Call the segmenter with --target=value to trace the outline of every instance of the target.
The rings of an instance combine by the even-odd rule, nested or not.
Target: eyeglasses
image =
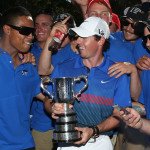
[[[106,17],[110,17],[110,12],[106,11],[99,12],[93,11],[91,13],[90,11],[89,17],[94,16],[102,18]]]
[[[132,23],[126,20],[127,19],[122,19],[121,22],[122,27],[123,26],[127,26],[131,25],[131,26],[134,30],[135,24],[136,23]]]
[[[22,26],[20,27],[8,24],[7,25],[16,30],[19,31],[20,34],[23,35],[27,36],[31,34],[33,35],[35,31],[35,29],[34,28]]]
[[[144,45],[145,44],[146,44],[149,39],[150,41],[150,34],[147,35],[142,37]]]

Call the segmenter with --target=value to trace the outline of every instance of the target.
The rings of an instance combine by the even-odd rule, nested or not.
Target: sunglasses
[[[123,26],[127,26],[131,25],[131,26],[134,30],[135,24],[136,23],[131,23],[125,19],[121,20],[121,25]]]
[[[150,33],[150,25],[148,27],[147,25],[147,29],[149,30]]]
[[[76,34],[73,30],[69,30],[69,34],[68,32],[70,40],[77,40],[79,37],[80,36]]]
[[[150,34],[147,35],[142,37],[144,45],[145,44],[146,44],[149,38],[150,41]]]
[[[22,26],[20,27],[8,24],[8,26],[9,26],[14,29],[18,31],[21,35],[23,35],[27,36],[31,34],[34,35],[35,29],[34,28]]]

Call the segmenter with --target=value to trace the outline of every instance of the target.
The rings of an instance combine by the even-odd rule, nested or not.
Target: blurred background
[[[60,13],[67,12],[73,15],[75,19],[77,24],[81,24],[79,23],[82,22],[82,16],[80,15],[80,11],[79,7],[70,3],[65,0],[1,0],[0,5],[0,13],[2,13],[7,9],[10,7],[18,5],[24,6],[25,7],[32,13],[33,17],[37,13],[39,9],[41,9],[45,8],[50,9],[55,12],[56,15]],[[141,3],[141,0],[110,0],[110,1],[112,8],[113,12],[118,14],[120,16],[122,15],[123,11],[126,7],[131,6],[136,4]]]

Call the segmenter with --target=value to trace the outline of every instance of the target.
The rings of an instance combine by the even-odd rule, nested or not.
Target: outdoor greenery
[[[0,5],[0,12],[3,13],[7,8],[18,5],[21,5],[25,7],[31,12],[33,16],[37,13],[39,9],[47,8],[52,10],[57,14],[65,12],[69,12],[70,13],[74,16],[77,23],[77,24],[81,22],[82,21],[82,17],[81,16],[79,7],[72,5],[64,0],[1,0]],[[110,0],[111,5],[114,12],[121,16],[123,11],[127,6],[131,6],[133,5],[142,2],[139,0]]]

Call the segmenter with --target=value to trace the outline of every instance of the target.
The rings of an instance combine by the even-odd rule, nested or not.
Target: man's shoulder
[[[38,42],[34,42],[30,49],[31,53],[32,52],[36,51],[37,53],[37,50],[42,50]]]
[[[123,32],[122,31],[118,31],[118,32],[111,33],[111,36],[109,36],[113,39],[122,39],[123,37]]]
[[[71,58],[64,60],[64,61],[59,63],[58,65],[61,67],[66,66],[71,66],[76,63],[77,59],[78,58]],[[67,69],[67,68],[66,67],[66,69]]]
[[[0,56],[2,56],[3,51],[0,47]]]

